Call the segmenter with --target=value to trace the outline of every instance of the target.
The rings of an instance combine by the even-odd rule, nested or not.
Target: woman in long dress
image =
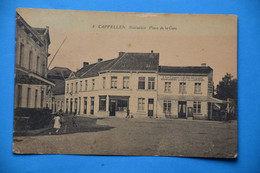
[[[56,133],[57,135],[59,131],[61,127],[60,119],[61,121],[60,116],[55,116],[54,119],[54,128],[56,131]]]

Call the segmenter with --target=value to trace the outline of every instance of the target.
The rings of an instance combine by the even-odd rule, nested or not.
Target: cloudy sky
[[[152,50],[156,53],[160,53],[160,65],[177,66],[199,66],[204,63],[213,68],[215,85],[219,82],[226,73],[230,73],[237,78],[237,23],[236,16],[230,15],[220,15],[168,14],[121,13],[89,12],[84,11],[54,10],[28,9],[18,9],[17,12],[25,19],[27,23],[33,27],[44,27],[49,26],[51,43],[49,49],[50,56],[49,60],[51,59],[65,38],[67,38],[64,44],[55,58],[50,68],[57,66],[67,67],[74,71],[82,67],[82,63],[85,61],[92,63],[96,62],[99,57],[105,60],[117,57],[119,51],[128,52],[149,52]],[[138,29],[129,29],[131,28],[140,28]]]

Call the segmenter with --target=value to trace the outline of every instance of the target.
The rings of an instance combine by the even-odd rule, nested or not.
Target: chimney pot
[[[206,63],[202,63],[201,65],[202,67],[206,67]]]
[[[155,51],[151,50],[151,54],[152,53]]]
[[[121,56],[126,52],[119,52],[119,56]]]
[[[104,60],[102,58],[98,58],[98,62],[102,62]]]
[[[87,66],[88,64],[89,66],[89,62],[83,62],[83,67]]]

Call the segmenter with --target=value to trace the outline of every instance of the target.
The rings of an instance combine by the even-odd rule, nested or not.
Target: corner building
[[[139,53],[119,52],[119,56],[114,59],[104,61],[100,59],[92,65],[85,61],[82,68],[76,72],[72,72],[66,80],[65,87],[65,111],[68,113],[75,113],[81,115],[86,115],[104,117],[112,116],[121,117],[126,117],[127,108],[135,118],[142,117],[181,118],[208,119],[212,116],[212,104],[220,101],[212,97],[213,91],[213,70],[205,65],[194,67],[179,67],[159,66],[159,53],[154,53],[152,50],[151,53]]]

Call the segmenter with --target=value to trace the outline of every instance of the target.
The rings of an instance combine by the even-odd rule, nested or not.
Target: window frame
[[[148,90],[154,90],[155,88],[155,77],[148,77]],[[154,80],[151,80],[152,79]]]
[[[145,77],[141,76],[142,77],[138,77],[138,90],[145,90]]]

